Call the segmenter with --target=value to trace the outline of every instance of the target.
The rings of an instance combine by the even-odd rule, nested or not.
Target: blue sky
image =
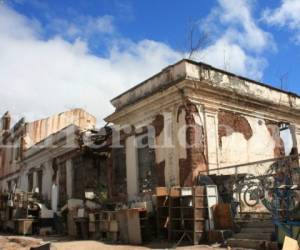
[[[300,0],[272,0],[268,1],[248,0],[185,1],[181,0],[72,0],[43,0],[2,0],[0,6],[0,84],[3,91],[0,95],[1,102],[0,113],[9,110],[18,117],[25,115],[29,120],[38,118],[70,108],[83,107],[100,119],[113,111],[109,100],[132,86],[185,56],[188,49],[189,28],[194,27],[195,35],[205,39],[198,53],[194,54],[192,59],[205,62],[217,67],[264,82],[277,87],[300,94],[300,89],[298,69],[300,61]]]

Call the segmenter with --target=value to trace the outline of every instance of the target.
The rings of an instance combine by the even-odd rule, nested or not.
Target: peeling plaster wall
[[[252,80],[237,76],[228,72],[203,64],[198,64],[190,61],[186,62],[186,70],[187,78],[196,80],[200,80],[205,81],[205,83],[213,87],[217,87],[225,91],[229,91],[241,95],[254,98],[261,101],[276,104],[285,105],[285,106],[300,109],[300,98],[294,94],[283,92],[278,89],[273,88],[262,83],[256,82]]]
[[[249,128],[246,129],[247,133],[245,133],[245,129],[238,129],[234,128],[229,132],[227,136],[221,133],[219,149],[220,155],[220,167],[235,165],[278,157],[274,152],[278,146],[276,142],[278,139],[271,135],[267,124],[265,120],[259,118],[242,115],[239,114],[237,117],[245,119],[243,124],[249,123]],[[238,173],[253,173],[251,174],[263,173],[270,164],[260,165],[261,166],[254,165],[241,168],[238,169]],[[223,174],[234,174],[236,170],[232,169],[226,170],[219,170]],[[236,116],[231,113],[227,113],[229,117]],[[219,128],[222,127],[222,123],[220,126],[220,119],[219,121]]]
[[[57,132],[62,129],[72,124],[77,126],[83,129],[90,129],[94,127],[96,123],[96,118],[87,112],[82,109],[72,109],[74,110],[67,111],[47,118],[28,123],[26,125],[25,148],[28,148],[44,139],[50,135]]]

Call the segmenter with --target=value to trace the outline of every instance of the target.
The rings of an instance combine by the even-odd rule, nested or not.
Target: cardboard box
[[[195,196],[205,196],[206,194],[205,186],[198,186],[194,187]]]
[[[155,191],[157,197],[158,196],[167,196],[169,192],[168,193],[168,188],[166,187],[156,187],[156,193]]]
[[[192,196],[193,195],[193,191],[191,187],[184,187],[182,188],[181,189],[181,196]]]
[[[181,193],[180,187],[172,187],[170,190],[170,196],[173,197],[179,197]]]

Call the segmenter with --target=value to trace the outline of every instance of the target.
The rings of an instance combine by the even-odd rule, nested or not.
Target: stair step
[[[243,213],[239,213],[238,216],[241,220],[258,219],[272,219],[272,215],[268,212],[241,212]]]
[[[232,239],[228,239],[228,246],[233,247],[245,248],[252,249],[259,249],[257,250],[264,249],[276,249],[277,244],[278,243],[269,241],[261,240],[245,239],[241,239],[231,238]],[[268,248],[264,248],[264,246],[268,246],[267,247]],[[272,246],[272,248],[268,247],[269,246]]]
[[[251,220],[253,221],[242,221],[238,222],[239,225],[244,228],[274,228],[274,226],[273,222],[268,220],[260,221],[255,221]]]
[[[248,239],[259,240],[263,240],[270,241],[271,239],[271,235],[272,237],[271,233],[267,233],[258,232],[254,233],[238,233],[234,235],[234,238],[239,239]]]
[[[275,232],[275,231],[274,227],[270,228],[272,227],[261,228],[247,227],[249,228],[243,227],[245,228],[241,228],[241,233],[259,233],[257,232],[262,233],[271,233]]]

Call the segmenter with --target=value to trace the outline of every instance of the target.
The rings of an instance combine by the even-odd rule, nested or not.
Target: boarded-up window
[[[73,195],[72,193],[73,198],[75,198],[82,199],[84,196],[84,183],[85,171],[83,161],[81,156],[77,156],[79,157],[75,157],[72,159],[73,169]]]
[[[113,166],[113,195],[116,196],[123,195],[121,194],[127,193],[127,189],[126,172],[126,165],[125,150],[124,146],[119,148],[113,148],[112,152]]]
[[[145,137],[141,137],[140,140],[141,143],[138,143],[138,150],[137,148],[138,156],[138,168],[139,186],[140,192],[149,192],[153,191],[156,185],[156,181],[155,160],[155,152],[153,146],[153,139],[151,138]]]
[[[77,156],[72,159],[73,169],[73,190],[72,197],[80,199],[84,198],[84,193],[91,190],[98,191],[101,187],[101,190],[105,189],[107,185],[107,161],[106,157],[95,157],[87,156],[89,157],[81,156]]]
[[[34,172],[28,174],[28,192],[32,192],[33,190],[33,173]]]
[[[38,170],[37,173],[37,185],[39,192],[39,194],[42,194],[43,178],[43,170]]]
[[[61,207],[65,205],[67,201],[67,194],[66,173],[66,162],[62,162],[64,163],[59,164],[59,203],[59,207]]]

